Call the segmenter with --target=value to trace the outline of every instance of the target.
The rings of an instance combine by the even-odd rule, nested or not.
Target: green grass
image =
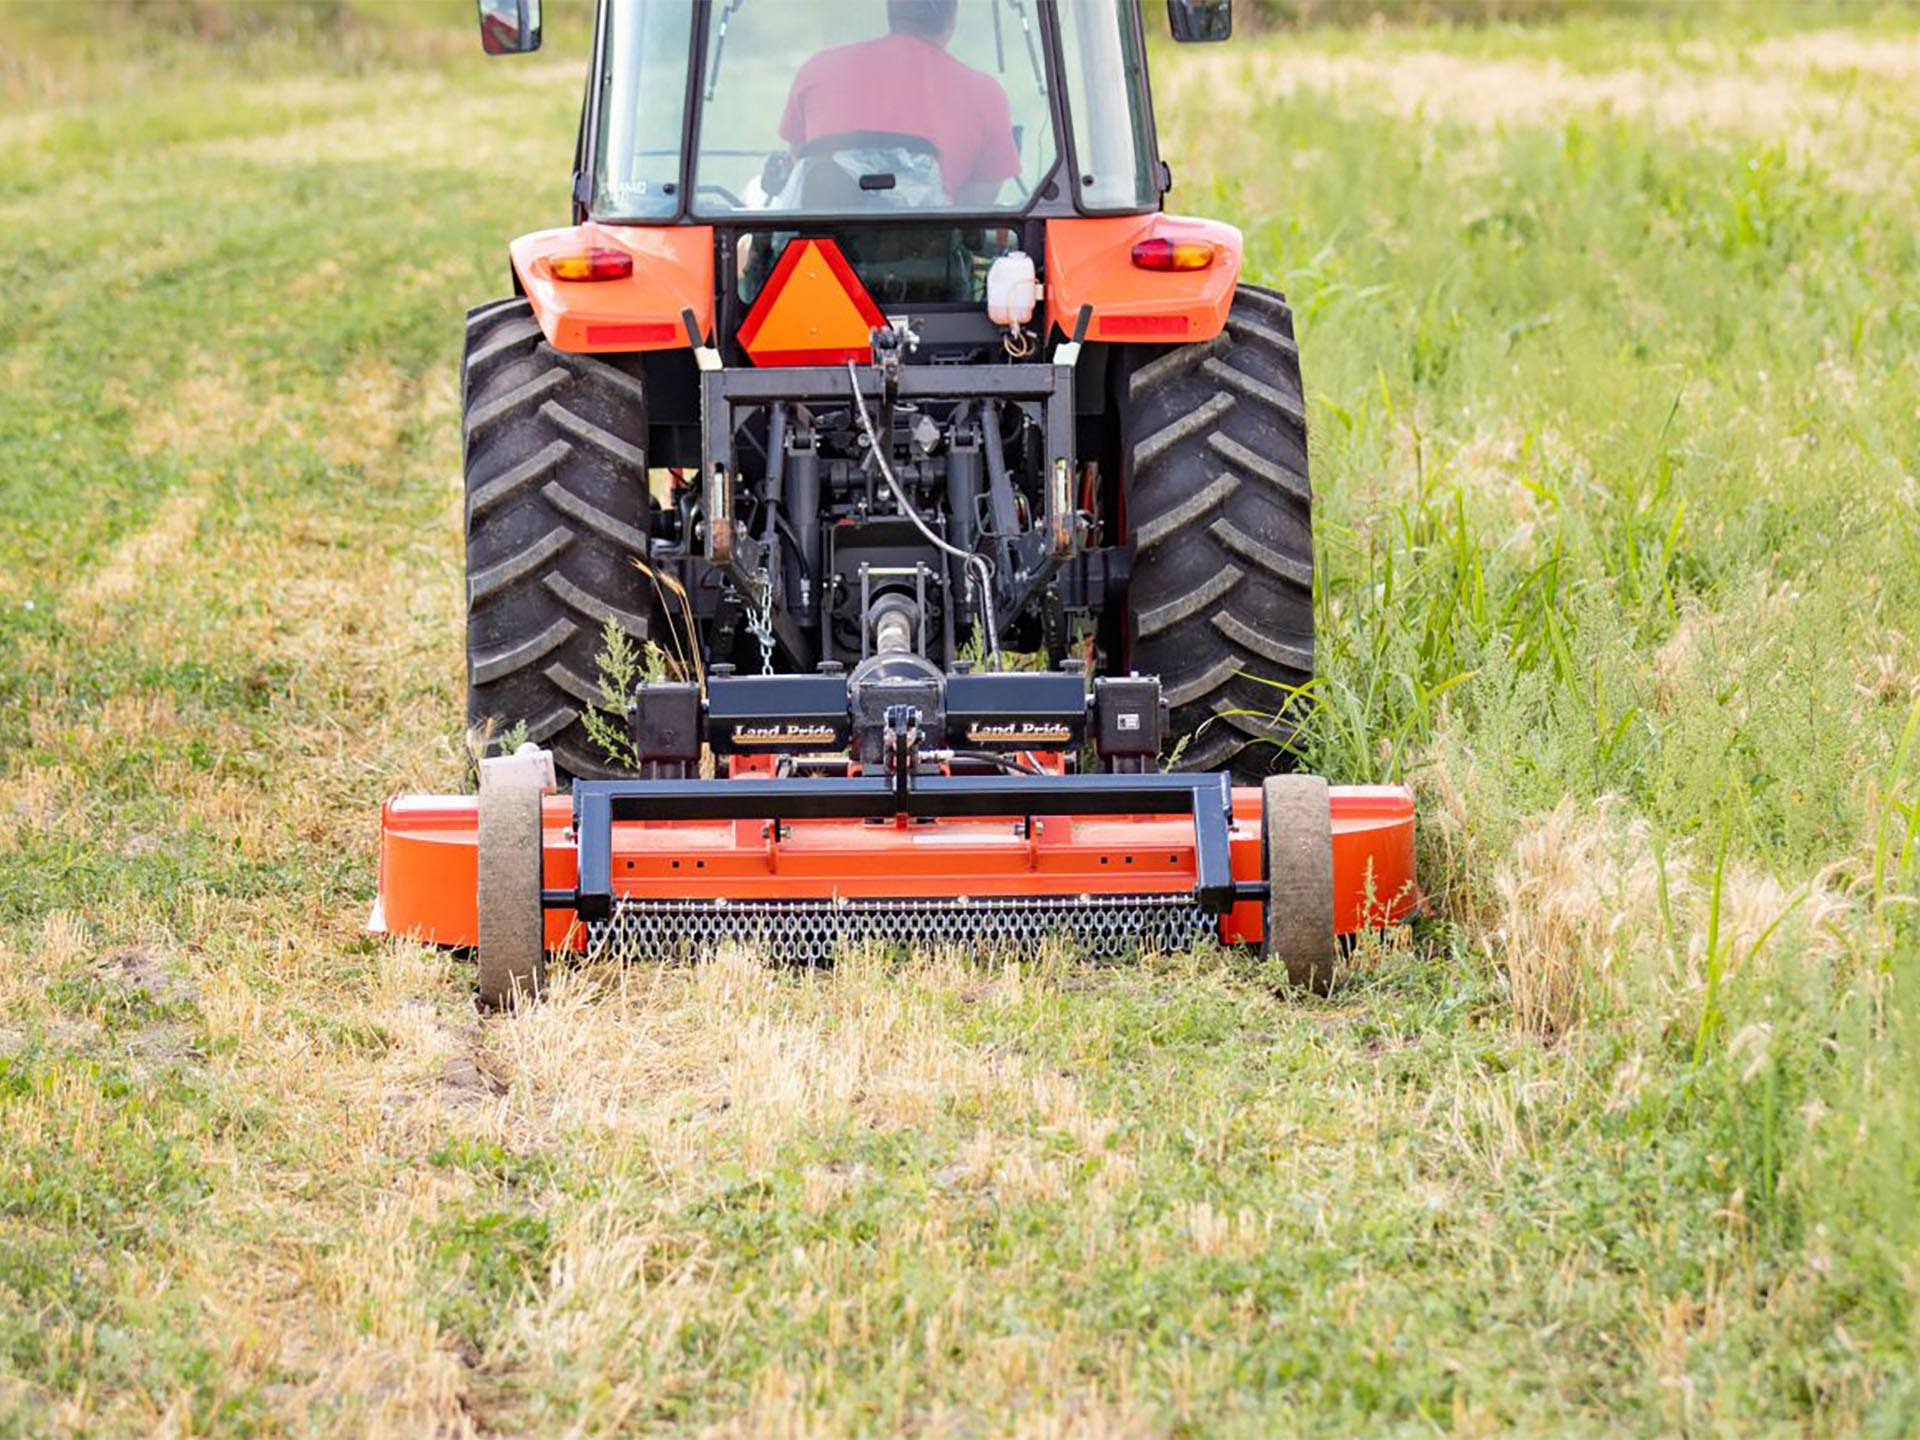
[[[1920,65],[1910,17],[1784,38],[1762,12],[1671,17],[1590,16],[1571,27],[1281,35],[1219,54],[1156,53],[1176,202],[1243,225],[1249,273],[1292,296],[1307,364],[1322,543],[1321,678],[1304,706],[1312,761],[1335,778],[1416,784],[1429,919],[1361,953],[1331,1000],[1283,996],[1248,957],[1213,951],[1121,968],[929,954],[794,975],[747,956],[692,969],[567,972],[552,1003],[508,1019],[477,1017],[461,961],[364,937],[377,802],[392,789],[463,787],[455,366],[460,311],[504,288],[504,239],[562,215],[578,76],[563,48],[531,65],[470,59],[464,15],[321,6],[209,39],[187,6],[103,39],[60,8],[6,10],[21,40],[0,70],[0,933],[0,1434],[1272,1434],[1377,1432],[1908,1435],[1920,1430],[1920,809],[1920,127],[1906,98]]]

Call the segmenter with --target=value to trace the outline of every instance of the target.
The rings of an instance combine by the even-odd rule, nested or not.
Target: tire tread
[[[648,554],[647,414],[644,382],[606,360],[560,352],[547,343],[526,299],[480,306],[467,316],[463,384],[468,595],[468,720],[475,733],[496,739],[523,725],[528,738],[552,750],[564,778],[608,778],[620,773],[587,738],[581,714],[606,702],[593,681],[608,619],[642,642],[650,632],[653,598],[638,567]]]
[[[1134,552],[1129,595],[1130,667],[1160,677],[1173,711],[1173,736],[1185,740],[1178,763],[1186,769],[1231,769],[1243,780],[1256,780],[1286,763],[1292,727],[1279,717],[1289,693],[1309,683],[1313,666],[1313,540],[1303,393],[1290,311],[1283,297],[1242,284],[1222,334],[1208,341],[1157,352],[1137,352],[1122,385],[1123,433],[1131,447],[1126,496]]]

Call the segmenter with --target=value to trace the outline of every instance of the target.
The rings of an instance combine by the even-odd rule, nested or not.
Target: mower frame
[[[935,775],[920,778],[903,769],[892,775],[864,775],[796,781],[779,779],[580,781],[573,789],[573,827],[578,848],[578,878],[572,890],[542,891],[544,908],[573,911],[582,920],[607,919],[614,905],[613,838],[615,822],[760,821],[773,826],[800,820],[848,821],[1010,819],[1023,837],[1031,837],[1036,817],[1182,816],[1192,821],[1192,896],[1206,914],[1227,914],[1237,899],[1263,900],[1257,881],[1239,885],[1233,879],[1230,844],[1232,797],[1227,775],[1206,773]]]

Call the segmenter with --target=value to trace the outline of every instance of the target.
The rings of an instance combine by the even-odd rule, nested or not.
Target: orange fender
[[[613,226],[590,222],[579,226],[535,232],[512,241],[508,249],[514,270],[547,339],[557,349],[573,353],[630,352],[687,348],[689,343],[681,312],[691,309],[702,337],[710,335],[713,321],[713,230],[709,227]],[[632,274],[621,280],[562,282],[551,273],[552,257],[597,248],[621,249],[634,256]]]
[[[1212,339],[1224,329],[1241,268],[1243,241],[1239,229],[1220,221],[1157,214],[1047,221],[1046,232],[1046,305],[1049,324],[1070,335],[1082,304],[1093,307],[1088,340],[1151,343],[1185,343]],[[1151,271],[1136,267],[1131,256],[1135,244],[1146,239],[1211,242],[1217,252],[1210,267],[1189,271]]]

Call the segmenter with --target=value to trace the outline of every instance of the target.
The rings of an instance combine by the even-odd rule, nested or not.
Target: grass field
[[[1214,952],[1099,970],[1065,956],[864,958],[808,975],[740,956],[692,969],[567,972],[551,1003],[507,1019],[476,1017],[460,961],[364,937],[378,800],[395,788],[464,786],[456,359],[461,310],[504,290],[503,239],[562,216],[579,70],[566,33],[532,63],[480,64],[462,12],[315,12],[316,33],[142,30],[120,9],[7,6],[0,129],[0,1434],[1252,1436],[1367,1433],[1920,1434],[1920,113],[1920,36],[1910,15],[1789,34],[1790,11],[1523,30],[1309,32],[1158,59],[1175,202],[1243,224],[1250,272],[1293,296],[1308,369],[1325,563],[1312,760],[1340,780],[1408,778],[1420,789],[1430,921],[1362,954],[1332,999],[1283,996],[1252,961]]]

